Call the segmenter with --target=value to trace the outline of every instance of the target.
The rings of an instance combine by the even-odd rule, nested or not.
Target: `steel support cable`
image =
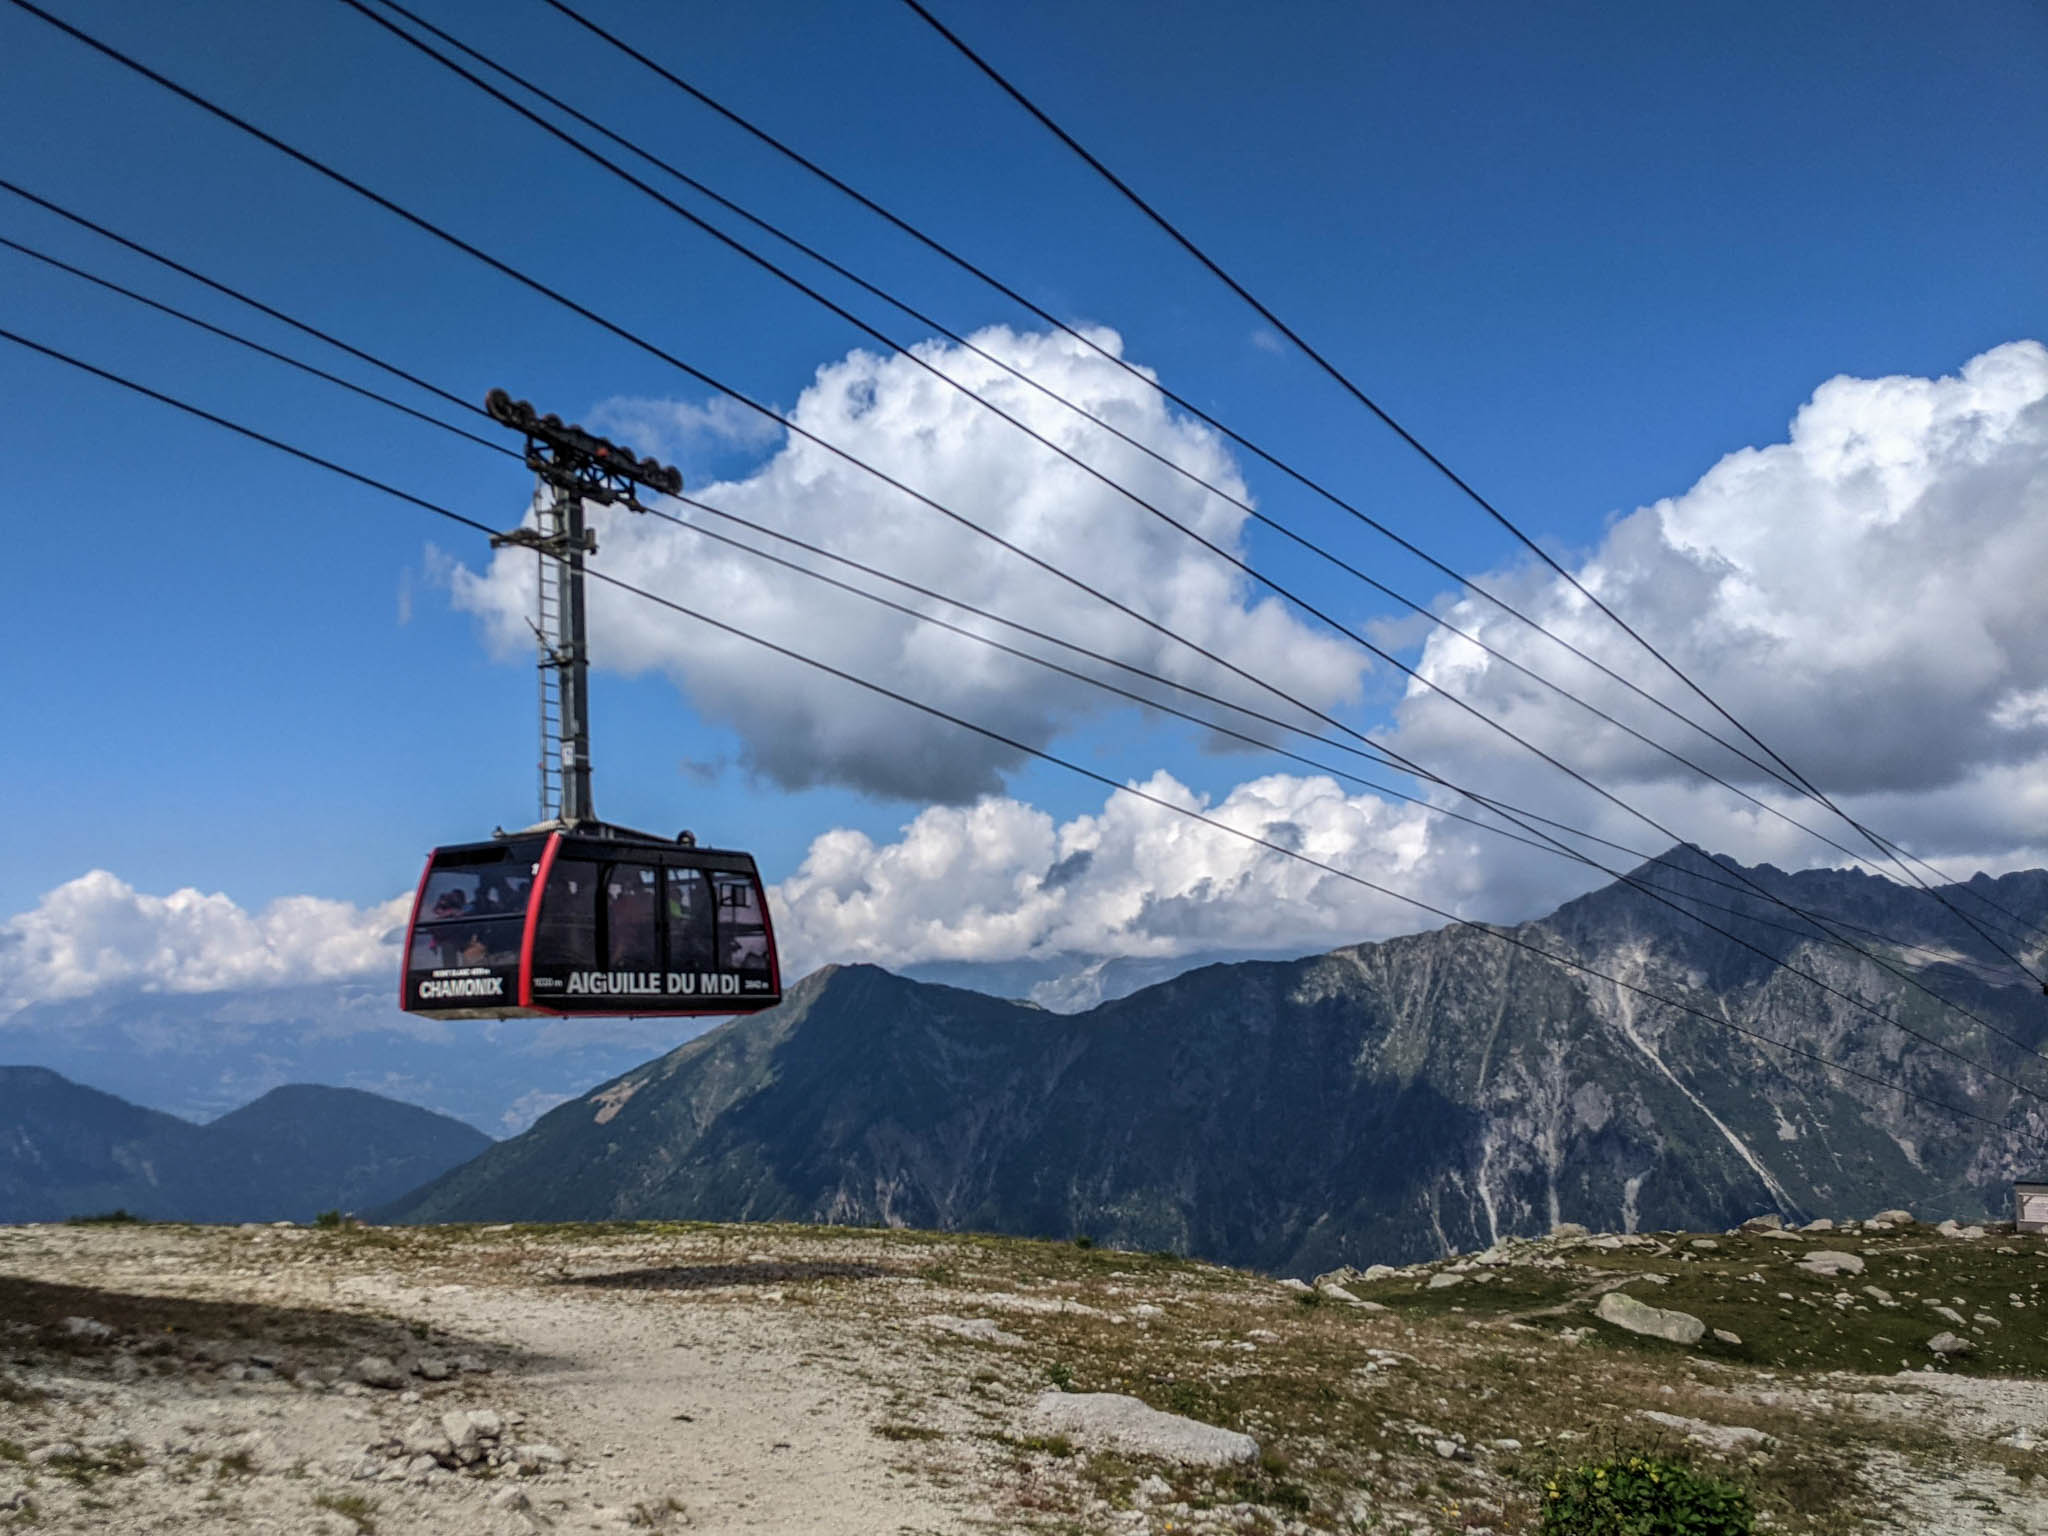
[[[1348,743],[1304,732],[1288,722],[1135,665],[909,581],[768,526],[744,518],[689,497],[676,498],[710,515],[956,608],[1164,686],[1191,694],[1211,704],[1238,712],[1284,731],[1307,735],[1309,740],[1384,766],[1394,766],[1375,753]],[[488,414],[469,400],[278,309],[14,183],[0,177],[1,188],[320,341],[472,413],[488,418]],[[484,438],[325,371],[11,239],[0,237],[0,243],[23,254],[193,325],[291,367],[333,383],[513,459],[523,459],[518,452],[493,439]],[[1400,800],[1489,832],[1553,852],[1555,847],[1470,817],[1376,781],[1287,752],[1297,760]],[[1664,863],[1668,858],[1603,838],[1502,801],[1506,810],[1651,863]],[[1933,954],[1942,953],[1836,916],[1830,921],[1899,948]],[[1699,872],[1671,866],[1675,873],[1731,890],[1742,889],[1732,882],[1715,880]],[[1987,963],[1963,957],[1948,962],[1990,968]],[[1189,715],[1184,717],[1208,728],[1213,723]],[[1255,742],[1266,749],[1285,753],[1273,743]],[[1154,700],[1139,700],[1149,707],[1161,707]]]
[[[1385,754],[1396,765],[1445,786],[1541,838],[1556,844],[1566,855],[1639,890],[1706,927],[1755,952],[1772,963],[1806,979],[1864,1012],[1949,1054],[1957,1053],[1895,1020],[1889,1020],[1871,1006],[1791,965],[1759,947],[1686,910],[1662,895],[1633,881],[1626,873],[1607,868],[1501,809],[1500,804],[1425,770],[1349,726],[1235,665],[1221,656],[1178,635],[1164,625],[986,529],[802,427],[785,421],[777,414],[642,337],[471,244],[222,107],[47,12],[29,0],[13,0],[17,7],[29,11],[81,42],[211,114],[252,135],[282,153],[467,254],[617,336],[782,426],[786,430],[802,436],[843,460],[1042,569],[1222,667],[1294,706]],[[1530,748],[1541,757],[1645,822],[1675,843],[1681,841],[1678,836],[1540,751]],[[1839,943],[1858,952],[1909,985],[1960,1013],[1966,1013],[1879,957],[1871,955],[1838,934],[1833,934]],[[1737,872],[1738,876],[1773,903],[1790,910],[1825,929],[1825,924],[1813,914],[1802,912]],[[1491,725],[1496,724],[1474,710],[1475,717]],[[2027,1049],[2032,1049],[2008,1034],[2004,1037]],[[1513,733],[1495,725],[1514,740]],[[1453,697],[1451,701],[1469,709]],[[1987,1025],[1995,1033],[2005,1033]]]
[[[1989,985],[2009,985],[2010,968],[1998,963],[1907,940],[1833,914],[1827,920],[1836,926],[1865,936],[1889,948],[1920,953],[1933,957],[1932,963],[1955,966],[1979,973],[1974,979]],[[1671,854],[1652,854],[1622,846],[1619,851],[1629,853],[1678,877],[1743,895],[1753,894],[1744,887],[1672,861]],[[1717,906],[1717,909],[1809,938],[1826,936],[1767,921],[1737,908]],[[1682,900],[1699,900],[1675,885],[1661,887]],[[1802,913],[1809,909],[1793,908]]]
[[[96,51],[323,176],[662,361],[885,484],[1158,633],[1320,721],[1386,752],[1353,728],[1166,627],[1154,619],[967,518],[745,395],[641,336],[408,209],[194,91],[27,0],[11,2]],[[1414,767],[1398,754],[1388,753],[1396,765],[1430,779],[1439,777]],[[1480,804],[1485,798],[1467,791],[1459,791]]]
[[[1130,363],[983,268],[931,236],[798,151],[561,0],[544,0],[552,9],[934,253],[1091,350],[1289,478],[1360,521],[1365,526],[1652,705],[1806,798],[1841,814],[1826,798],[1674,707],[1427,552],[1369,514]],[[1993,937],[1951,906],[1951,910],[1998,953],[2019,964]],[[1954,878],[1914,855],[1916,861],[1952,886]],[[1926,882],[1907,873],[1917,887],[1927,891]]]
[[[554,10],[684,94],[976,280],[1131,375],[1137,381],[1440,574],[1456,582],[1493,607],[1546,638],[1582,662],[1804,798],[1814,798],[1809,789],[1681,711],[1427,551],[1130,362],[1107,349],[1000,278],[916,226],[766,130],[670,70],[659,61],[560,0],[542,0]]]
[[[427,413],[227,329],[0,234],[0,247],[67,273],[292,368],[488,448],[518,457],[522,457],[502,444],[442,420]]]
[[[586,568],[586,576],[790,660],[1123,794],[1234,837],[1561,966],[1789,1054],[1948,1113],[2002,1130],[2040,1137],[2043,1132],[2028,1131],[1829,1058],[1808,1048],[1762,1034],[1706,1009],[1668,997],[1575,958],[1550,951],[1497,926],[1478,922],[1143,790],[775,642],[596,569]],[[0,339],[69,366],[486,536],[496,531],[480,521],[321,456],[2,327]],[[2020,1093],[2047,1103],[2041,1094],[2016,1084]]]
[[[658,358],[717,391],[812,442],[859,469],[1008,550],[1059,579],[1109,605],[1290,704],[1387,754],[1395,763],[1441,783],[1539,837],[1555,842],[1548,835],[1500,810],[1498,804],[1424,770],[1414,769],[1408,760],[1324,712],[1313,708],[1266,680],[1260,679],[1211,651],[1188,640],[1130,606],[1120,602],[1065,571],[964,517],[808,430],[784,420],[773,411],[629,330],[447,231],[224,108],[66,22],[49,14],[31,0],[12,0],[17,7],[34,14],[88,46],[217,117],[246,132],[302,164],[404,219],[409,223],[460,250],[536,292],[560,304],[607,331]],[[1695,921],[1762,956],[1772,964],[1804,978],[1874,1018],[1968,1063],[1969,1059],[1898,1021],[1888,1019],[1867,1003],[1791,965],[1759,947],[1678,906],[1665,897],[1640,885],[1623,872],[1612,870],[1559,843],[1567,855],[1628,884]],[[1535,753],[1645,822],[1675,843],[1681,840],[1674,834],[1539,750]],[[1961,1012],[1915,979],[1880,958],[1862,951],[1871,961],[1935,1000]],[[1740,876],[1773,903],[1796,911],[1776,895]],[[1821,921],[1811,914],[1800,913],[1819,926]],[[1847,940],[1836,936],[1846,947],[1857,948]],[[1475,718],[1495,724],[1474,710]]]
[[[1110,692],[1146,708],[1154,709],[1387,796],[1540,850],[1555,853],[1554,846],[1437,805],[1384,784],[1071,669],[903,604],[898,603],[651,507],[650,513],[692,532],[879,603],[894,610]],[[0,245],[289,367],[325,381],[521,463],[519,451],[418,410],[413,407],[0,234]],[[941,602],[1168,686],[1180,687],[1217,705],[1237,709],[1284,731],[1295,730],[1285,722],[1194,689],[927,588],[690,497],[674,499],[703,512]],[[1814,935],[1715,903],[1705,903],[1718,910],[1810,939]],[[352,347],[350,353],[429,389],[434,387]],[[1924,949],[1837,918],[1840,923],[1906,949]],[[1339,741],[1324,744],[1368,755]],[[309,327],[299,327],[332,343],[334,339]],[[288,324],[299,325],[290,316],[271,311]],[[250,303],[243,295],[222,286],[222,291]],[[434,389],[459,403],[460,397]]]
[[[895,350],[941,382],[1009,422],[1013,427],[1347,638],[1374,656],[1438,693],[1450,703],[1641,821],[1676,844],[1680,839],[1677,834],[1437,683],[1278,582],[1170,515],[1017,418],[955,381],[942,370],[762,255],[750,249],[623,167],[369,8],[363,0],[342,0],[343,3],[635,189],[782,280],[877,341]],[[1735,942],[1768,954],[1737,936],[1718,929]],[[1383,744],[1372,743],[1399,762],[1406,761]],[[1629,879],[1621,873],[1595,863],[1594,866],[1619,879]],[[2017,956],[2007,956],[2022,970],[2028,969]],[[1778,900],[1760,885],[1755,886],[1767,899]],[[1895,973],[1915,986],[1921,985],[1901,972]],[[1850,1002],[1850,995],[1828,988]],[[1809,976],[1818,985],[1829,985]]]
[[[1548,852],[1559,853],[1611,876],[1614,872],[1548,838],[1541,842],[1431,803],[1388,786],[1128,690],[889,599],[694,524],[654,507],[650,510],[656,516],[696,533],[949,631],[966,636],[992,648],[1117,695],[1143,707],[1152,708],[1391,797],[1410,802],[1437,814]],[[0,244],[189,324],[204,331],[449,432],[502,455],[523,462],[523,456],[512,449],[414,409],[401,402],[358,385],[72,265],[0,235]],[[1158,683],[1165,680],[1082,647],[973,607],[842,556],[726,512],[694,498],[677,497],[683,503],[761,534],[779,538],[882,580],[894,582],[924,595],[1072,649],[1097,661],[1123,666]],[[1811,939],[1813,934],[1695,897],[1699,904],[1760,925]],[[1970,1011],[1923,988],[1932,996],[1992,1033],[2005,1033]],[[1285,722],[1244,710],[1283,730],[1290,729]],[[1187,690],[1226,707],[1242,708],[1192,689]],[[1980,1064],[1958,1054],[1958,1059],[1981,1068]],[[356,355],[377,362],[370,354],[357,351]],[[1821,925],[1809,915],[1807,921],[1818,929]],[[2016,1045],[2025,1043],[2006,1035]],[[1860,947],[1847,946],[1864,955]]]
[[[679,498],[708,513],[871,574],[1021,632],[1077,652],[1099,662],[1129,671],[1150,681],[1188,693],[1215,705],[1242,713],[1281,730],[1306,735],[1308,739],[1364,758],[1379,765],[1411,771],[1373,751],[1306,732],[1301,726],[1144,669],[954,598],[922,587],[781,532],[685,497]],[[343,351],[379,369],[433,393],[468,412],[487,417],[487,413],[469,401],[422,378],[235,289],[13,183],[0,179],[0,186],[119,244]],[[299,369],[337,383],[514,459],[522,457],[516,451],[427,415],[386,396],[365,389],[140,294],[9,240],[6,244],[78,276]],[[1388,786],[1375,785],[1382,793],[1421,805],[1432,804]],[[1497,832],[1502,830],[1460,815],[1460,819]]]
[[[1394,799],[1411,802],[1431,814],[1440,815],[1549,854],[1566,856],[1610,875],[1614,873],[1581,855],[1572,855],[1551,838],[1543,841],[1471,817],[1236,729],[1013,646],[972,629],[878,594],[654,507],[646,507],[646,513],[702,537],[722,544],[914,619],[1117,696],[1148,709],[1152,709]],[[1013,622],[874,568],[756,523],[684,494],[671,498],[687,506],[773,538],[787,538],[793,544],[887,582],[902,585],[938,601],[1008,626]],[[1809,928],[1800,928],[1666,886],[1644,881],[1638,889],[1666,892],[1681,902],[1688,902],[1809,941],[1819,938],[1867,958],[1877,959],[1856,945],[1845,945],[1826,932],[1815,918],[1807,917]],[[2022,1049],[2046,1058],[2048,1054],[2009,1034],[1962,1005],[1928,991],[1934,1000]],[[1893,938],[1836,917],[1830,921],[1871,935],[1896,948],[1940,955],[1941,951]],[[1665,857],[1639,854],[1647,863],[1665,865],[1676,873],[1739,892],[1743,888],[1669,865]],[[1113,665],[1125,665],[1050,635],[1039,636]],[[1988,1071],[1968,1057],[1958,1058]],[[1141,671],[1156,682],[1168,681]],[[1635,879],[1617,876],[1634,886]],[[1019,624],[1026,633],[1039,633]],[[1274,724],[1290,729],[1275,719]]]
[[[1077,415],[1379,593],[1666,758],[1858,863],[1869,858],[1613,715],[1380,580],[1030,376],[933,317],[712,188],[670,162],[393,0],[377,0],[378,4],[766,234]],[[914,349],[862,321],[803,282],[695,214],[684,209],[372,11],[359,0],[342,1],[664,205],[699,229],[1006,421],[1189,536],[1189,529],[919,356]],[[1772,770],[1745,755],[1745,760],[1767,773]]]
[[[1628,884],[1708,928],[1753,951],[1774,964],[1804,978],[1874,1017],[1974,1066],[1979,1065],[1895,1020],[1889,1020],[1869,1005],[1770,954],[1765,950],[1686,910],[1622,872],[1608,868],[1520,820],[1489,799],[1424,770],[1333,717],[1319,711],[1221,657],[1180,637],[1164,626],[1063,571],[976,524],[800,427],[784,422],[771,411],[632,332],[616,324],[408,210],[191,91],[64,22],[48,15],[28,0],[14,0],[19,7],[50,21],[53,25],[207,111],[235,125],[305,165],[407,220],[417,227],[462,250],[481,261],[665,361],[792,431],[801,435],[906,494],[1078,588],[1134,618],[1232,672],[1382,752],[1395,764],[1454,791],[1557,846],[1566,856]],[[2027,1050],[2031,1047],[1940,997],[1916,979],[1832,932],[1836,941],[1860,954],[1935,1000]],[[1802,912],[1743,876],[1761,895],[1821,928],[1826,926],[1813,914]],[[1614,800],[1674,842],[1679,841],[1676,834]],[[1558,764],[1564,771],[1606,795],[1575,772]],[[1537,755],[1554,762],[1539,751]]]
[[[196,269],[137,241],[4,177],[0,177],[0,188],[52,214],[89,231],[185,278],[222,294],[283,324],[458,407],[468,412],[488,418],[487,414],[467,398],[442,388],[412,372],[354,346],[329,332],[306,322],[299,318],[257,299],[246,292],[219,281]],[[1278,725],[1283,729],[1294,730],[1299,729],[1259,712],[1189,687],[1185,684],[1150,673],[1114,658],[1088,653],[1097,660],[1135,672],[1149,680],[1191,692],[1209,702],[1246,713],[1267,723]],[[1612,841],[1539,815],[1532,810],[1508,805],[1509,809],[1526,818],[1555,827],[1568,833],[1647,861],[1656,862],[1663,857]],[[41,260],[47,260],[90,281],[101,284],[171,313],[181,314],[181,318],[192,318],[123,288],[64,263],[58,263],[42,253],[28,251],[16,242],[8,242],[16,248]],[[2041,930],[2039,925],[2029,925],[2025,919],[1967,885],[1959,885],[1957,889],[1966,891],[1975,899],[2001,913],[2017,925],[2022,939],[2036,936]],[[1034,636],[1065,647],[1069,644],[1055,636],[1046,635],[1010,620],[959,603],[954,599],[941,597],[940,600],[951,602],[983,617],[1020,629]],[[1363,757],[1372,762],[1384,764],[1384,759],[1350,744],[1311,734],[1309,739],[1331,747]],[[1879,930],[1869,929],[1837,917],[1832,920],[1839,924],[1887,942],[1896,944],[1901,942],[1890,938]],[[1382,785],[1379,792],[1422,805],[1434,804]],[[772,537],[789,540],[790,536],[760,525],[747,524],[742,523]],[[497,450],[507,453],[514,453],[492,440],[472,437],[473,441],[483,442]],[[1938,869],[1913,855],[1907,854],[1937,876],[1943,874]],[[385,400],[397,409],[413,414],[412,409],[395,401]],[[828,551],[802,545],[828,558],[841,559]],[[280,354],[270,353],[283,361],[293,362],[293,366],[302,366],[294,360],[285,358]],[[1693,879],[1704,878],[1695,872],[1681,871]],[[714,509],[704,507],[714,515],[729,516]],[[1727,882],[1711,882],[1725,885],[1730,889],[1738,888]],[[884,573],[875,572],[884,579],[895,580]],[[1922,948],[1922,946],[1902,945],[1907,948]],[[355,385],[346,385],[351,389],[360,392]],[[1486,826],[1490,824],[1474,822],[1475,825]],[[937,594],[925,593],[924,595],[941,596]],[[231,335],[229,339],[242,340]],[[436,420],[437,425],[447,425]],[[792,541],[801,545],[803,541]],[[193,321],[198,325],[205,322]],[[1969,962],[1977,965],[1983,962]]]
[[[1444,817],[1613,875],[1612,871],[1546,838],[1542,842],[1443,806],[1068,667],[721,534],[651,506],[650,515],[932,625],[1153,709]],[[1287,723],[992,612],[687,495],[675,495],[673,501],[957,609],[1163,685],[1185,691],[1212,704],[1244,713],[1284,731],[1306,734]],[[1810,925],[1803,929],[1666,886],[1645,882],[1643,887],[1806,940],[1821,939],[1870,960],[1880,959],[1830,933],[1806,908],[1790,907]],[[1865,934],[1893,948],[1932,955],[1946,963],[1973,966],[2003,975],[2006,968],[1900,939],[1835,916],[1828,921]],[[1672,863],[1669,854],[1655,855],[1619,844],[1607,845],[1680,876],[1741,894],[1753,894],[1743,887]],[[2047,1054],[1921,985],[1932,999],[2027,1052]],[[1309,734],[1310,742],[1369,756],[1344,743]],[[1545,820],[1510,804],[1482,801],[1491,809]],[[1607,841],[1565,826],[1562,830],[1600,842]]]
[[[929,235],[767,131],[688,82],[649,55],[560,0],[544,0],[558,13],[936,254],[1099,355],[1291,479],[1358,520],[1367,527],[1652,705],[1801,795],[1841,815],[1839,809],[1809,785],[1764,762],[1549,629],[1486,588],[1428,554],[1400,534],[1131,364],[975,263]],[[2034,975],[1990,935],[1951,905],[1950,910],[2000,954]],[[1915,861],[1952,885],[1953,878],[1915,855]],[[1913,884],[1936,895],[1908,869]],[[1876,840],[1868,828],[1852,822],[1866,837]]]
[[[326,332],[231,287],[10,180],[0,176],[0,189],[104,238],[193,281],[233,299],[276,320],[463,409],[489,417],[469,400],[436,386],[413,373],[376,358]]]
[[[429,235],[662,362],[863,473],[1211,662],[1317,719],[1353,735],[1351,728],[1202,646],[1181,637],[1165,625],[986,528],[795,422],[632,330],[510,264],[139,61],[43,9],[32,0],[10,0],[13,5],[36,16],[99,53]]]
[[[685,494],[672,499],[760,536],[767,537],[916,594],[1159,685],[1181,691],[1214,706],[1237,712],[1284,732],[1305,736],[1310,742],[1354,755],[1382,766],[1396,766],[1367,750],[1343,741],[1309,733],[1284,720],[1167,677],[894,574],[770,526],[745,518]],[[1294,753],[1271,742],[1219,726],[1215,722],[1167,706],[1154,699],[1111,688],[1138,703],[1238,738],[1437,815],[1558,855],[1566,852],[1554,838],[1539,842],[1378,781]],[[1606,839],[1506,801],[1481,801],[1490,809],[1554,827],[1563,832],[1632,856],[1647,865],[1660,866],[1680,877],[1753,897],[1753,889],[1673,862],[1670,852],[1658,854]],[[1929,954],[1943,963],[1973,967],[1998,976],[2007,975],[2009,967],[1911,942],[1835,915],[1829,921],[1897,949]],[[1717,903],[1703,902],[1707,907],[1808,939],[1816,937],[1870,959],[1861,947],[1844,944],[1815,921],[1808,909],[1794,905],[1788,909],[1807,920],[1810,929],[1800,929]],[[987,639],[977,632],[945,623],[922,611],[889,604],[925,622],[936,623],[981,642]],[[649,512],[716,539],[716,534],[651,507]],[[1964,1011],[1965,1016],[2027,1050],[2035,1048]],[[1668,885],[1664,889],[1681,900],[1703,900]],[[1098,686],[1109,686],[1083,674],[1068,673]],[[1026,652],[1011,652],[1044,665],[1043,659]],[[1943,1005],[1961,1010],[1961,1005],[1936,997]],[[819,574],[799,565],[792,567],[812,576]],[[1443,785],[1462,795],[1466,793],[1451,785]],[[1431,775],[1429,782],[1444,784]]]
[[[1884,840],[1843,809],[1751,730],[1585,585],[1320,352],[1054,120],[918,0],[903,0],[904,4],[1260,316],[1460,492],[1540,560],[1726,722],[1758,748],[1810,795],[1873,845],[1923,889],[1929,889]],[[1963,921],[1975,929],[1976,923],[1934,891],[1929,890]],[[2048,980],[2011,957],[2048,990]],[[1991,936],[1978,929],[1979,935],[2000,948]]]

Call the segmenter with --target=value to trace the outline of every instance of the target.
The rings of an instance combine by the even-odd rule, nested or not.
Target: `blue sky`
[[[1834,374],[1941,376],[1995,345],[2044,333],[2048,235],[2048,19],[2024,4],[1657,7],[1005,6],[951,3],[946,18],[1551,548],[1584,553],[1617,515],[1687,488],[1726,452],[1779,441],[1799,405]],[[17,573],[1,618],[15,682],[0,763],[24,811],[0,875],[0,912],[97,866],[152,892],[192,884],[252,907],[298,892],[368,904],[408,888],[426,847],[525,819],[532,803],[531,669],[494,656],[436,579],[428,545],[481,561],[451,528],[13,351],[0,364],[0,428]],[[589,0],[592,13],[1066,317],[1109,325],[1172,385],[1358,499],[1465,571],[1512,566],[1517,552],[1298,358],[1266,348],[1251,317],[897,5],[652,8]],[[782,408],[859,339],[329,0],[184,6],[53,0],[51,8]],[[8,8],[0,16],[11,87],[0,104],[0,172],[471,396],[497,383],[574,416],[615,395],[701,401],[705,392]],[[495,522],[516,521],[528,491],[520,470],[0,253],[4,323]],[[528,1],[418,0],[422,10],[962,328],[1022,319]],[[599,809],[619,820],[753,846],[777,880],[833,825],[884,838],[922,806],[828,786],[792,792],[744,773],[732,729],[701,721],[663,678],[600,676],[594,695]],[[1126,717],[1095,717],[1060,743],[1119,777],[1163,768],[1215,794],[1268,767]],[[270,340],[272,328],[4,197],[0,230]],[[1424,599],[1444,591],[1332,514],[1248,466],[1257,498]],[[1251,556],[1358,621],[1385,609],[1252,535]],[[1101,791],[1035,768],[1012,776],[1010,793],[1062,817],[1101,805]],[[681,466],[693,484],[748,468],[729,444]]]

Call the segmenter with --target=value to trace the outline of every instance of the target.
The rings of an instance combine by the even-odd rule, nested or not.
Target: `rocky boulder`
[[[1705,1333],[1705,1322],[1691,1314],[1648,1305],[1617,1289],[1602,1296],[1596,1310],[1599,1319],[1635,1334],[1660,1338],[1689,1347],[1698,1343]]]
[[[363,1385],[385,1390],[398,1390],[407,1385],[407,1376],[394,1362],[383,1356],[370,1355],[360,1358],[350,1369],[350,1375]]]
[[[1029,1411],[1028,1422],[1036,1432],[1066,1434],[1090,1448],[1164,1459],[1187,1465],[1216,1467],[1257,1461],[1261,1451],[1256,1441],[1246,1435],[1154,1409],[1135,1398],[1119,1394],[1050,1392],[1040,1396]]]
[[[1864,1260],[1859,1256],[1839,1251],[1822,1249],[1805,1253],[1798,1261],[1798,1267],[1810,1273],[1825,1276],[1860,1275],[1865,1269]]]

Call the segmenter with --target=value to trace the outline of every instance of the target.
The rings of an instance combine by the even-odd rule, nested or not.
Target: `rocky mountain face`
[[[57,1220],[119,1209],[154,1219],[211,1222],[310,1220],[323,1209],[362,1210],[390,1199],[487,1149],[491,1139],[459,1121],[361,1091],[308,1085],[284,1086],[205,1126],[126,1102],[38,1067],[0,1067],[0,1223]]]
[[[1208,966],[1072,1017],[856,966],[813,974],[775,1011],[729,1024],[548,1113],[532,1128],[387,1209],[415,1221],[661,1217],[813,1220],[1078,1236],[1298,1273],[1473,1250],[1570,1219],[1598,1229],[1719,1229],[1765,1209],[1800,1219],[1900,1205],[1967,1216],[2005,1210],[2009,1179],[2048,1160],[2048,1113],[2001,1075],[2048,1093],[2048,997],[1935,898],[1852,872],[1739,871],[1788,902],[1888,935],[1888,944],[1851,932],[1892,968],[1961,1005],[2014,1041],[1942,1006],[1875,961],[1814,939],[1811,925],[1758,897],[1723,888],[1740,867],[1682,848],[1634,873],[1766,953],[1759,954],[1619,882],[1511,930],[1450,928],[1293,961]],[[2048,912],[2048,871],[1948,888],[1948,900],[1987,926],[2034,935]],[[1776,1040],[1989,1118],[1985,1126],[1764,1043]],[[1622,982],[1700,1010],[1706,1019],[1625,989]],[[1547,957],[1568,956],[1612,979],[1596,979]]]

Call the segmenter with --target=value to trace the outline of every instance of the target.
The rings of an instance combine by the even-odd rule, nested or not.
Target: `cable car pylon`
[[[684,488],[681,472],[650,457],[641,458],[554,415],[538,416],[530,403],[493,388],[484,402],[491,417],[525,435],[525,462],[538,478],[534,525],[493,536],[492,546],[534,548],[539,562],[538,605],[535,626],[541,654],[540,820],[572,827],[595,819],[589,750],[588,659],[583,561],[596,552],[596,538],[584,523],[584,499],[642,510],[636,487],[674,496]]]
[[[535,825],[481,842],[435,848],[422,875],[409,925],[400,1003],[404,1010],[447,1019],[562,1015],[701,1015],[759,1011],[781,1001],[779,968],[764,888],[750,853],[699,847],[691,832],[665,838],[599,821],[592,800],[584,565],[598,546],[584,519],[585,501],[646,511],[638,492],[679,495],[684,483],[678,469],[630,451],[493,388],[485,400],[488,415],[525,436],[524,461],[537,477],[532,524],[492,536],[493,548],[532,548],[539,562],[535,631],[540,649],[540,818]]]

